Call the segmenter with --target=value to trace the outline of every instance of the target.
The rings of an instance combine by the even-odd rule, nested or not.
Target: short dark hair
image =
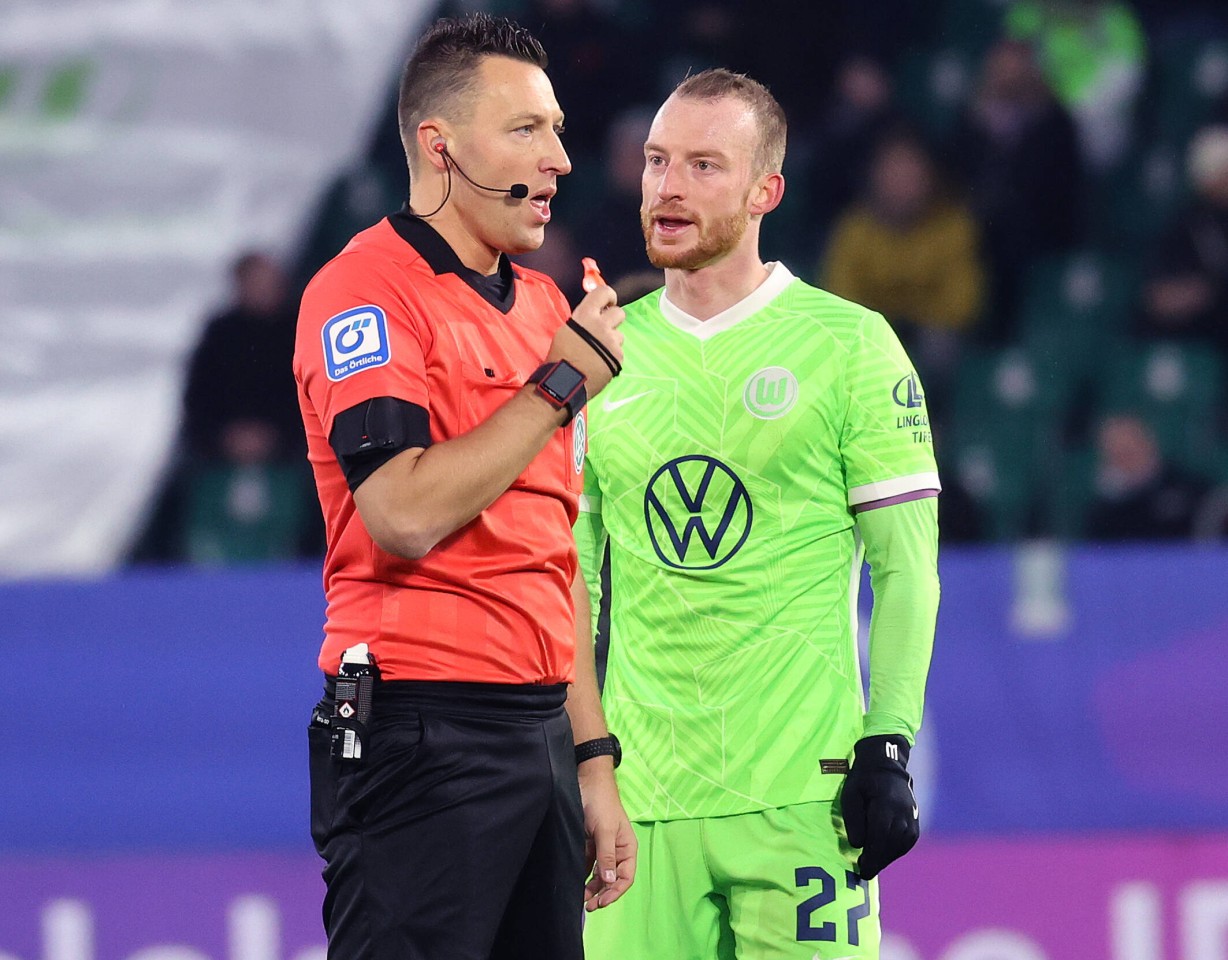
[[[452,113],[460,108],[460,102],[473,85],[474,75],[483,57],[502,56],[536,65],[544,70],[547,65],[546,53],[538,40],[526,29],[510,19],[479,12],[462,17],[438,19],[421,37],[402,74],[398,99],[398,121],[401,138],[409,156],[418,124],[429,115]]]
[[[783,109],[776,99],[764,85],[746,75],[721,68],[713,68],[687,77],[674,89],[672,96],[683,98],[713,101],[729,97],[739,100],[752,110],[758,127],[759,139],[754,152],[755,174],[779,173],[782,168],[786,145],[787,123]]]

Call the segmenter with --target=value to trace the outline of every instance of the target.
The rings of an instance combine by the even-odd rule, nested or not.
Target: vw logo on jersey
[[[747,540],[752,526],[753,508],[746,486],[731,468],[716,459],[700,455],[689,455],[666,462],[650,479],[644,497],[645,518],[649,537],[659,558],[670,567],[695,570],[711,569],[722,565],[735,555]]]
[[[904,377],[895,384],[892,395],[895,403],[900,406],[911,409],[920,408],[925,398],[915,372]]]
[[[774,366],[762,369],[751,376],[744,387],[743,400],[746,409],[757,418],[767,420],[778,419],[790,411],[797,401],[798,393],[798,382],[793,373],[784,367]]]
[[[379,306],[365,305],[345,311],[330,318],[323,326],[322,335],[326,374],[331,381],[338,381],[366,369],[387,364],[391,357],[385,313]]]
[[[582,409],[575,416],[573,420],[573,429],[572,433],[573,439],[572,464],[576,475],[583,473],[584,460],[586,452],[586,445],[587,433],[585,413]]]

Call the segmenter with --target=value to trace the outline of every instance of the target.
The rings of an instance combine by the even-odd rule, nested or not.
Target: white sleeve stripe
[[[580,494],[578,502],[578,508],[580,512],[589,513],[601,513],[601,498],[597,496],[591,496],[584,494]]]
[[[849,505],[853,506],[927,489],[942,490],[937,472],[930,471],[866,484],[850,488],[847,495]]]

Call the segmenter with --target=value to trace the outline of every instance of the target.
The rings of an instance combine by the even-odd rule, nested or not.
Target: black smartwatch
[[[611,733],[604,737],[588,740],[575,746],[575,757],[577,766],[587,760],[602,756],[612,756],[614,767],[618,767],[622,758],[622,750],[621,745],[617,737]]]
[[[567,426],[588,401],[585,386],[586,377],[582,372],[565,360],[541,364],[528,379],[527,383],[536,385],[537,392],[557,409],[567,409],[567,417],[562,426]]]

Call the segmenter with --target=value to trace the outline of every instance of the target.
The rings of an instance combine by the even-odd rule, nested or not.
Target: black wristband
[[[620,375],[622,366],[606,345],[588,330],[572,318],[568,318],[567,326],[577,333],[594,351],[605,363],[614,377]]]
[[[621,745],[617,737],[611,733],[604,737],[592,739],[575,745],[575,757],[577,766],[587,760],[602,756],[612,756],[614,763],[614,767],[618,767],[621,761],[622,755]]]

